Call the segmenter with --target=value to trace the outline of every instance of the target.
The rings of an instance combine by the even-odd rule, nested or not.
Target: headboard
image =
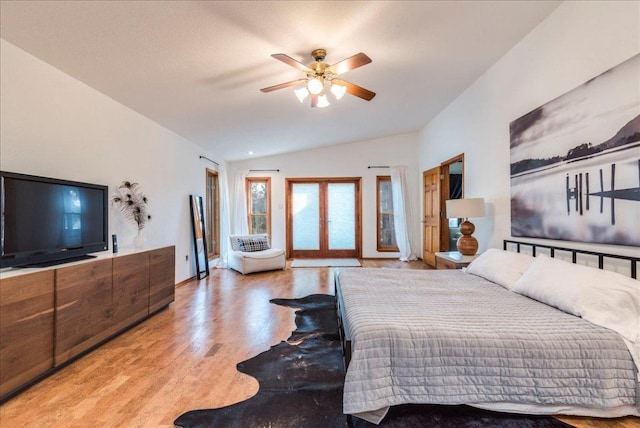
[[[503,240],[503,249],[507,250],[510,244],[516,246],[516,250],[519,254],[522,246],[530,247],[532,250],[532,254],[535,258],[537,248],[541,248],[550,249],[550,257],[555,257],[555,251],[571,252],[572,256],[572,262],[577,264],[577,254],[583,254],[595,256],[598,258],[598,266],[600,269],[604,269],[604,259],[608,258],[612,259],[625,260],[630,262],[630,270],[631,278],[637,279],[637,263],[640,262],[640,258],[638,257],[620,255],[597,252],[585,250],[574,249],[548,245],[533,243],[511,240]]]

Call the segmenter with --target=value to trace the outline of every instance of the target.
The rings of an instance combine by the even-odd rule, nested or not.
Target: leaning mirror
[[[206,236],[203,205],[202,197],[194,195],[190,195],[190,207],[192,223],[192,227],[194,247],[194,254],[197,278],[202,279],[209,275],[209,268],[206,249]]]

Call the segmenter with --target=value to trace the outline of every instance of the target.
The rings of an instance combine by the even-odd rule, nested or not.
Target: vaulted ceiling
[[[262,156],[418,131],[423,127],[558,6],[560,1],[91,1],[0,1],[0,37],[215,154],[217,159],[237,160],[249,157],[248,150]],[[374,61],[344,75],[347,80],[378,93],[370,102],[348,95],[325,108],[311,108],[308,101],[300,105],[291,88],[265,94],[258,89],[303,77],[302,73],[269,56],[282,52],[305,64],[312,62],[310,52],[316,48],[325,48],[329,65],[362,51]]]

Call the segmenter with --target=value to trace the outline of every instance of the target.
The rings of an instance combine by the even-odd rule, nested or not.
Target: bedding
[[[571,276],[570,272],[572,265],[562,261],[549,258],[544,255],[539,255],[531,266],[513,286],[511,291],[518,293],[554,307],[563,311],[579,317],[581,313],[579,302],[581,293],[585,284],[581,274]],[[581,269],[593,270],[585,266],[575,266],[580,274]],[[569,271],[564,269],[569,267]]]
[[[481,254],[470,264],[466,270],[467,272],[484,278],[500,285],[507,289],[511,289],[536,259],[531,256],[519,253],[491,248]]]
[[[488,409],[527,413],[557,413],[598,416],[640,415],[636,367],[622,337],[613,331],[513,292],[483,278],[460,271],[420,271],[360,268],[339,270],[336,275],[351,341],[351,360],[346,374],[344,394],[344,412],[379,424],[390,406],[408,403],[465,404]]]
[[[636,364],[640,368],[640,281],[626,277],[618,273],[575,264],[549,257],[540,253],[530,267],[513,286],[511,290],[580,317],[597,325],[613,330],[622,336]]]

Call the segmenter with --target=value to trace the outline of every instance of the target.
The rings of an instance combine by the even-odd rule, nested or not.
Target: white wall
[[[481,250],[491,247],[501,247],[502,240],[510,237],[510,180],[509,123],[532,110],[565,93],[640,52],[640,2],[589,1],[585,2],[565,2],[493,66],[421,131],[419,135],[420,165],[421,170],[428,169],[461,152],[465,152],[465,197],[484,197],[489,205],[489,216],[474,221]],[[596,248],[608,252],[622,254],[640,254],[640,250],[628,247],[600,246],[585,244],[571,244],[577,248]]]
[[[144,230],[148,246],[176,244],[176,282],[186,279],[194,275],[188,194],[204,194],[205,168],[209,165],[198,159],[200,154],[212,157],[185,139],[5,41],[0,39],[0,115],[2,119],[0,135],[0,169],[10,171],[108,185],[112,190],[124,180],[139,182],[150,201],[149,208],[153,218]],[[136,227],[123,221],[111,208],[109,221],[110,232],[118,235],[121,248],[131,247]]]
[[[375,251],[375,176],[387,171],[366,169],[368,165],[408,165],[413,208],[418,221],[420,210],[420,173],[460,153],[465,152],[465,189],[467,197],[484,196],[489,204],[489,216],[474,222],[481,249],[500,246],[502,239],[510,236],[509,141],[508,123],[640,52],[640,3],[636,2],[565,2],[453,102],[418,134],[396,136],[273,157],[254,159],[229,165],[229,180],[237,170],[279,168],[282,172],[272,175],[273,244],[285,247],[284,177],[363,176],[363,257],[397,256]],[[149,197],[153,219],[145,230],[149,245],[176,244],[176,280],[180,281],[193,275],[189,212],[187,198],[190,193],[204,194],[205,168],[212,165],[197,158],[200,153],[214,159],[216,154],[203,153],[201,148],[1,39],[0,44],[0,169],[105,184],[113,188],[123,180],[139,181]],[[112,212],[110,217],[110,232],[119,234],[121,247],[129,246],[136,228],[124,223]],[[610,252],[631,253],[634,249],[613,247]]]
[[[368,169],[369,166],[407,165],[407,169],[409,193],[414,196],[411,202],[417,221],[420,190],[418,179],[419,175],[417,154],[418,150],[418,134],[406,134],[365,141],[322,148],[275,156],[259,158],[228,164],[229,179],[231,184],[238,172],[245,172],[251,169],[279,169],[280,173],[252,173],[252,176],[270,176],[272,189],[272,245],[282,248],[286,246],[285,191],[285,178],[318,177],[362,177],[363,257],[379,258],[398,257],[399,253],[381,253],[376,251],[376,175],[390,175],[389,169]],[[418,234],[417,225],[414,234]]]

